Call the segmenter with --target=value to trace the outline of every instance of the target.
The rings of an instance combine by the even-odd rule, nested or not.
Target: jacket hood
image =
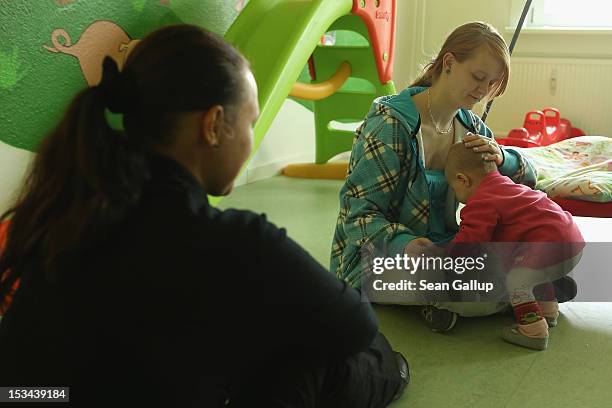
[[[428,89],[427,87],[407,87],[399,93],[394,95],[383,96],[375,99],[367,115],[369,117],[381,114],[383,111],[382,106],[387,108],[385,113],[389,114],[402,122],[409,128],[415,130],[420,124],[420,118],[418,110],[411,97]],[[474,133],[480,133],[481,128],[486,128],[480,119],[470,111],[466,109],[460,109],[456,116],[463,125],[469,130]],[[485,135],[490,136],[488,135],[485,130]]]

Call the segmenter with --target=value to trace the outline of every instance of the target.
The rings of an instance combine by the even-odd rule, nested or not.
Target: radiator
[[[562,117],[570,120],[573,126],[580,128],[590,135],[600,135],[612,137],[612,60],[576,59],[563,59],[515,57],[512,61],[510,81],[505,94],[494,102],[486,124],[494,130],[497,136],[505,136],[511,128],[521,127],[527,111],[547,107],[555,107],[559,109]]]

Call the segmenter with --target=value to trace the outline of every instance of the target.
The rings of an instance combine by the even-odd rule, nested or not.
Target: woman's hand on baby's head
[[[497,166],[501,165],[503,161],[503,154],[498,144],[491,138],[484,136],[471,133],[467,133],[463,140],[465,148],[471,148],[474,152],[483,154],[483,159],[486,161],[494,161]]]

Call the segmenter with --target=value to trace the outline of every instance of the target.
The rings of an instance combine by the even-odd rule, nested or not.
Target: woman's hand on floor
[[[427,254],[435,245],[432,241],[427,238],[423,237],[419,237],[414,239],[407,244],[404,250],[404,253],[412,257],[422,256],[420,255]]]

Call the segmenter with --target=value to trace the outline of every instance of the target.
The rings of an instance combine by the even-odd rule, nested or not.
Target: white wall
[[[457,26],[467,22],[479,20],[489,22],[499,30],[509,45],[514,31],[512,24],[516,24],[524,3],[523,0],[466,0],[460,1],[438,0],[397,0],[398,10],[394,81],[399,89],[410,84],[420,72],[420,67],[435,56],[447,35]],[[571,100],[560,100],[552,95],[538,95],[536,99],[532,95],[507,92],[513,97],[512,101],[500,97],[493,106],[487,124],[499,135],[504,135],[513,127],[520,127],[525,113],[531,109],[557,105],[565,107],[560,114],[569,113],[568,119],[580,124],[590,134],[612,135],[612,126],[602,125],[604,117],[593,118],[598,125],[594,131],[589,132],[589,123],[580,123],[581,119],[587,117],[587,110],[593,106],[610,106],[608,95],[602,95],[601,89],[591,86],[592,81],[585,81],[585,85],[581,92],[572,95]],[[612,60],[612,32],[587,33],[575,31],[557,32],[552,33],[525,29],[521,32],[512,57],[568,58],[586,60],[594,59],[605,60]],[[523,83],[526,79],[511,75],[508,90],[512,91],[512,82]],[[475,108],[476,113],[482,113],[484,106],[480,105]],[[561,94],[564,83],[557,82]],[[513,107],[512,111],[504,109],[504,105]]]
[[[315,156],[315,135],[314,116],[312,112],[293,100],[287,99],[282,106],[265,136],[261,142],[259,147],[235,183],[235,186],[271,177],[280,174],[281,169],[287,164],[303,162],[314,162]]]
[[[25,150],[14,148],[0,141],[0,214],[7,210],[16,198],[21,186],[21,182],[28,166],[33,156],[33,154]]]
[[[509,44],[517,21],[523,6],[523,0],[466,0],[460,1],[438,0],[397,0],[396,58],[394,79],[397,84],[406,84],[416,76],[418,65],[423,63],[436,54],[447,35],[457,26],[470,21],[487,21],[497,28]],[[586,58],[601,58],[612,59],[612,33],[593,33],[574,31],[548,33],[536,30],[523,29],[512,55],[519,57]]]
[[[501,31],[509,23],[510,9],[510,0],[467,0],[459,1],[437,0],[397,0],[396,58],[394,79],[399,88],[408,85],[417,75],[420,71],[420,67],[436,55],[448,34],[456,27],[467,22],[479,20],[491,23]],[[508,43],[511,37],[505,36]]]

